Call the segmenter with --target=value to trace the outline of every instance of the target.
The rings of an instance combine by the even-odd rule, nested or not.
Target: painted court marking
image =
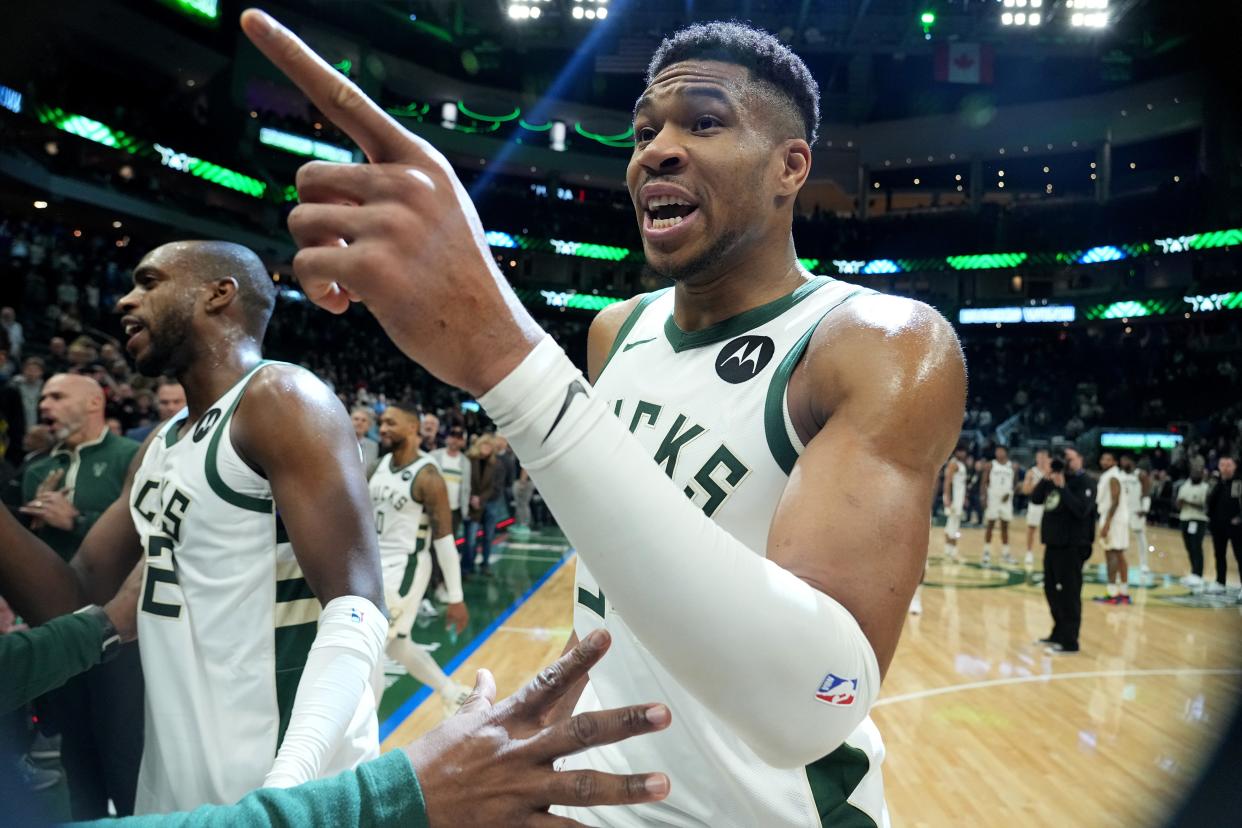
[[[921,690],[879,699],[872,708],[969,690],[1027,683],[1073,680],[1089,678],[1169,676],[1212,675],[1242,675],[1242,669],[1234,668],[1166,668],[1162,669],[1143,669],[1094,671],[1013,677],[993,679]]]

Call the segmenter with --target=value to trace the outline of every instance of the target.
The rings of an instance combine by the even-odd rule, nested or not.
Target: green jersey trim
[[[848,798],[861,782],[870,768],[870,760],[864,750],[843,744],[829,755],[806,767],[807,781],[822,825],[834,828],[877,828],[875,821],[864,812],[848,802]]]
[[[244,387],[222,418],[211,437],[206,455],[205,470],[206,478],[212,490],[224,501],[234,506],[251,511],[268,514],[273,513],[274,509],[273,500],[256,497],[235,491],[225,483],[219,473],[217,460],[219,445],[223,435],[227,434],[231,423],[231,417],[244,396]],[[246,384],[260,369],[273,362],[264,359],[237,383]]]
[[[864,292],[874,292],[864,288],[859,288],[850,292],[825,310],[798,340],[782,360],[775,371],[766,394],[764,413],[764,425],[768,446],[777,464],[787,475],[791,473],[800,453],[790,439],[785,420],[784,401],[791,376],[819,325],[828,314],[852,298]]]
[[[184,416],[174,420],[167,425],[165,435],[166,448],[170,449],[177,443],[180,438],[180,430],[182,426],[188,419],[188,413]]]
[[[645,295],[637,304],[623,323],[616,336],[603,366],[600,371],[600,377],[603,372],[621,347],[624,341],[638,321],[646,307],[665,294],[671,288],[664,288]]]
[[[678,327],[671,312],[665,322],[664,332],[675,353],[716,343],[731,339],[777,318],[825,285],[836,280],[826,276],[819,276],[805,282],[791,293],[698,331],[685,332]]]

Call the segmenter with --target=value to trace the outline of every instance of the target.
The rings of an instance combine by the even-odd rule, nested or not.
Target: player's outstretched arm
[[[451,511],[446,482],[435,465],[428,465],[421,470],[413,482],[412,493],[414,500],[422,504],[429,517],[432,550],[436,556],[443,574],[448,605],[445,614],[446,623],[461,634],[469,624],[469,615],[463,597],[460,567],[460,558],[453,533]]]
[[[30,623],[39,624],[57,616],[72,612],[88,604],[105,605],[116,593],[141,557],[140,540],[128,509],[132,482],[150,441],[149,436],[131,462],[121,494],[103,513],[87,533],[73,559],[67,564],[47,545],[27,529],[6,509],[0,509],[0,574],[0,591],[19,614]]]
[[[346,411],[332,393],[310,373],[294,366],[273,365],[262,368],[250,383],[232,421],[231,438],[240,456],[269,480],[276,509],[284,525],[306,582],[323,605],[316,634],[298,687],[288,729],[264,786],[290,787],[317,777],[324,759],[338,745],[363,696],[371,694],[369,680],[381,654],[388,629],[373,516],[353,430]]]

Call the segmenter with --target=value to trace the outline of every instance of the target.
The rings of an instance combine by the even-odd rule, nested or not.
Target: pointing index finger
[[[338,72],[293,33],[265,12],[254,8],[245,10],[241,17],[241,27],[251,42],[313,102],[327,118],[353,139],[373,163],[413,159],[409,155],[421,148],[421,143],[386,114],[351,81]]]

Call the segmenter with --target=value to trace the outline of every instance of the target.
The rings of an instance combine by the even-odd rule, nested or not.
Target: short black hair
[[[690,25],[665,38],[652,57],[648,67],[646,81],[649,86],[658,74],[670,65],[690,59],[717,60],[746,67],[753,79],[769,86],[785,96],[802,120],[805,141],[813,145],[818,136],[820,94],[818,84],[802,60],[771,33],[736,21],[716,21]]]
[[[399,410],[416,419],[421,418],[422,414],[421,407],[416,400],[407,397],[396,401],[389,402],[389,407]]]

